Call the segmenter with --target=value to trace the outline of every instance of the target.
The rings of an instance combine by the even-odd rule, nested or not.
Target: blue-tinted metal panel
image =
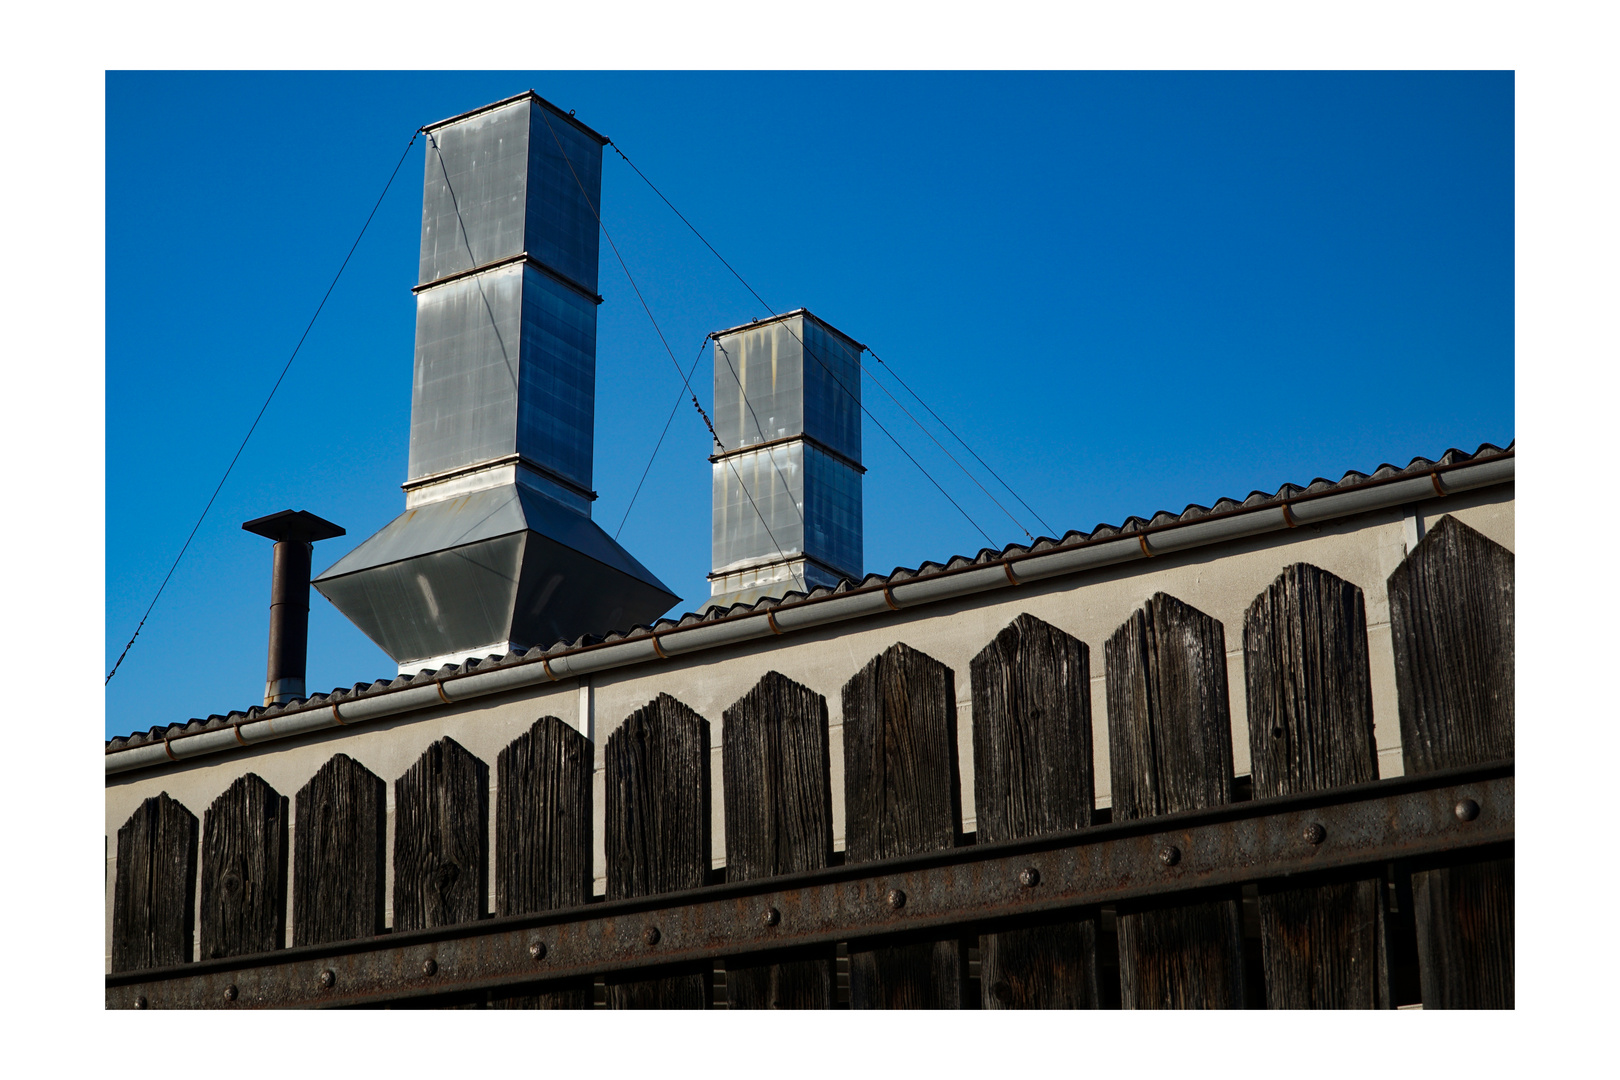
[[[805,433],[856,462],[861,461],[861,410],[859,400],[861,381],[858,350],[843,337],[829,332],[813,318],[802,318],[799,329],[807,354],[804,364],[803,412]]]
[[[805,484],[805,553],[857,580],[863,576],[864,556],[862,484],[861,473],[807,444],[804,452]]]
[[[595,210],[600,208],[602,145],[571,124],[550,113],[541,103],[530,103],[529,170],[525,248],[534,257],[594,293],[598,289],[599,226]]]
[[[519,254],[525,250],[530,164],[529,101],[524,100],[430,132],[425,155],[424,191],[418,283],[425,284],[453,274]]]
[[[591,488],[593,472],[596,304],[530,266],[524,270],[522,309],[522,360],[519,379],[516,450],[587,489]]]

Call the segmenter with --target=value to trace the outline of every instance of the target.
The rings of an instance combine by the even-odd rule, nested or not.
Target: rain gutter
[[[584,676],[607,670],[795,632],[848,620],[1267,533],[1298,527],[1513,481],[1516,461],[1512,451],[1484,461],[1470,461],[1295,497],[1270,504],[1215,513],[1190,522],[1175,521],[1123,535],[1080,541],[1044,551],[1007,555],[993,561],[948,569],[900,582],[885,582],[771,608],[575,648],[497,668],[450,674],[432,682],[316,704],[222,728],[108,753],[105,772],[109,776],[301,735]]]

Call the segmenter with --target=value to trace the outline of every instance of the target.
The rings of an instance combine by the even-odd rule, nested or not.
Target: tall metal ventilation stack
[[[679,598],[591,520],[598,236],[603,137],[531,92],[425,127],[427,137],[408,473],[405,512],[314,580],[314,586],[407,671],[650,623]]]
[[[863,550],[860,379],[859,357],[865,347],[802,308],[788,314],[715,333],[715,427],[722,444],[713,457],[713,520],[710,606],[723,607],[862,578]]]

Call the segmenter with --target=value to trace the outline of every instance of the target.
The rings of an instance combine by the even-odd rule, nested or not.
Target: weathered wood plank
[[[1417,774],[1515,756],[1515,578],[1513,553],[1451,516],[1442,517],[1388,580],[1405,771]],[[1514,861],[1508,859],[1412,874],[1423,1004],[1425,1008],[1512,1008],[1514,1004]]]
[[[824,697],[772,670],[724,713],[722,744],[728,880],[740,881],[825,868],[832,855],[831,804],[827,708]],[[806,955],[764,964],[726,964],[727,1003],[733,1008],[831,1008],[835,1003],[835,946],[826,946]]]
[[[206,959],[252,954],[282,948],[285,938],[287,859],[287,800],[256,774],[248,773],[238,779],[206,809],[202,828],[201,869],[200,956]]]
[[[386,783],[346,754],[334,754],[295,795],[293,902],[293,942],[297,946],[372,937],[383,932],[386,831]]]
[[[846,831],[846,862],[856,863],[955,847],[960,841],[960,810],[954,673],[944,664],[899,642],[875,658],[843,686]],[[961,1008],[967,1004],[967,950],[962,940],[952,939],[849,951],[849,991],[851,1008]]]
[[[198,818],[165,792],[144,801],[118,831],[115,871],[112,953],[112,971],[124,971],[184,963],[193,960],[194,905],[197,876]]]
[[[595,748],[585,736],[557,717],[543,717],[499,753],[497,761],[496,865],[496,915],[505,916],[578,906],[590,901],[592,890],[592,776]],[[591,1007],[591,981],[587,979],[570,985],[554,986],[540,993],[497,995],[492,1005],[498,1008],[566,1009]]]
[[[609,737],[605,749],[606,782],[605,847],[608,900],[619,899],[700,887],[706,883],[711,861],[709,722],[675,698],[664,694],[630,715]],[[610,1008],[707,1008],[712,995],[712,966],[649,980],[608,979],[607,1000]],[[655,918],[649,918],[645,939],[649,950],[657,949]]]
[[[447,736],[430,745],[419,758],[395,783],[395,819],[393,916],[395,931],[413,930],[473,921],[483,916],[487,903],[488,766]]]
[[[1233,774],[1224,631],[1220,622],[1165,593],[1152,597],[1104,643],[1114,821],[1118,823],[1231,802]],[[1125,1008],[1242,1008],[1244,1001],[1243,944],[1239,892],[1226,889],[1197,904],[1138,903],[1119,906],[1117,920],[1122,1003]]]
[[[978,840],[992,842],[1090,826],[1094,801],[1089,652],[1084,642],[1028,614],[1021,614],[971,661],[975,795]],[[1085,917],[980,936],[982,1007],[986,1008],[1096,1008],[1099,1002],[1098,917],[1094,911]]]
[[[1339,787],[1378,779],[1364,601],[1360,588],[1317,567],[1302,563],[1291,565],[1255,599],[1245,614],[1244,641],[1253,795],[1262,798]],[[1259,914],[1266,1001],[1270,1008],[1390,1008],[1388,940],[1381,877],[1298,888],[1266,883],[1259,889]]]

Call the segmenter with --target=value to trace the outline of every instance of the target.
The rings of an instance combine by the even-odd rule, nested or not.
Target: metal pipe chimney
[[[345,535],[345,529],[305,511],[287,510],[243,523],[246,531],[274,540],[267,670],[264,706],[305,698],[309,603],[313,542]]]

